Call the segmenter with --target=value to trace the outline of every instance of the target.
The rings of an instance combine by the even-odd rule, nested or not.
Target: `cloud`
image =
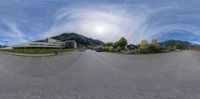
[[[56,34],[54,33],[74,32],[80,33],[87,36],[94,38],[99,39],[106,41],[113,41],[118,39],[122,36],[129,38],[130,35],[134,34],[134,33],[138,28],[142,26],[146,19],[150,11],[146,8],[136,9],[136,11],[129,12],[130,10],[120,5],[110,5],[112,4],[107,5],[103,5],[84,6],[79,6],[63,8],[57,11],[54,16],[55,16],[55,24],[43,35],[47,37],[54,35]],[[106,35],[98,35],[94,29],[98,26],[100,26],[105,29],[104,33],[102,33]]]
[[[105,5],[97,4],[98,5],[82,6],[79,5],[71,7],[66,7],[62,8],[55,13],[54,15],[55,23],[47,32],[42,35],[45,37],[50,37],[48,36],[58,35],[55,33],[73,32],[80,33],[83,35],[102,40],[109,42],[110,41],[114,41],[118,40],[121,36],[128,38],[129,41],[136,44],[140,42],[141,40],[146,39],[155,34],[150,32],[154,32],[160,30],[155,28],[150,28],[152,24],[147,22],[151,22],[151,16],[160,12],[174,8],[174,6],[169,6],[156,8],[152,8],[146,5],[139,4],[134,6],[130,6],[130,5],[123,6],[120,4],[113,4],[115,5],[109,4]],[[105,29],[103,35],[98,35],[95,30],[96,26],[100,26]]]
[[[26,42],[27,40],[25,34],[20,31],[15,23],[11,22],[7,20],[4,20],[0,22],[3,22],[5,26],[7,26],[9,30],[7,31],[3,31],[3,30],[1,31],[5,33],[1,34],[0,35],[1,36],[2,36],[13,39],[18,39],[19,42]]]
[[[67,32],[74,32],[93,38],[102,40],[106,42],[114,41],[118,40],[122,36],[127,38],[130,43],[138,44],[141,40],[146,39],[151,39],[159,35],[164,35],[170,31],[176,30],[180,30],[187,31],[194,34],[199,38],[200,36],[200,31],[199,27],[200,23],[200,16],[199,1],[193,0],[175,0],[171,1],[163,0],[125,0],[122,2],[121,0],[117,0],[114,2],[111,0],[87,0],[83,1],[67,0],[62,0],[56,1],[50,0],[40,1],[34,0],[30,1],[24,0],[13,0],[16,2],[6,1],[0,1],[0,33],[1,31],[0,37],[8,37],[18,39],[15,41],[24,42],[22,41],[41,39],[52,36]],[[99,28],[101,33],[97,33]]]

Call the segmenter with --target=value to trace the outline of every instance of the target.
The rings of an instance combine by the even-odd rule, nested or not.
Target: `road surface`
[[[93,51],[88,50],[84,52],[71,52],[63,55],[48,57],[24,57],[0,54],[0,99],[200,99],[200,52],[190,51],[185,51],[162,54],[146,55],[126,55],[107,53],[102,52],[98,53]]]

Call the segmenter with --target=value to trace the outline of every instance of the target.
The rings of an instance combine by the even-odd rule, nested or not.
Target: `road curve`
[[[63,55],[47,57],[24,57],[0,54],[0,99],[200,99],[200,52],[192,51],[186,51],[149,55],[125,55],[100,52],[99,53],[88,50],[84,52],[73,52]]]

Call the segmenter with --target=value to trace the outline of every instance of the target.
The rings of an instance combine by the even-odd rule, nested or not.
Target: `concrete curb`
[[[6,54],[15,56],[28,57],[48,57],[53,56],[64,55],[69,54],[75,52],[77,51],[75,51],[65,52],[57,54],[54,53],[50,54],[24,54],[14,53],[10,52],[0,51],[0,55],[2,52],[2,54]]]
[[[0,51],[0,53],[5,54],[17,56],[28,57],[44,57],[55,56],[57,54],[52,53],[53,54],[22,54],[9,52]],[[61,55],[62,54],[58,54],[57,55]]]

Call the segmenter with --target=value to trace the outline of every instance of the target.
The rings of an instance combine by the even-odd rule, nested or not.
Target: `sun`
[[[99,35],[104,33],[105,29],[101,26],[96,26],[95,29],[96,33],[99,34]]]
[[[109,30],[109,25],[107,23],[99,22],[95,22],[91,24],[90,24],[87,26],[89,30],[93,32],[94,34],[94,35],[98,36],[102,36],[107,34]]]

